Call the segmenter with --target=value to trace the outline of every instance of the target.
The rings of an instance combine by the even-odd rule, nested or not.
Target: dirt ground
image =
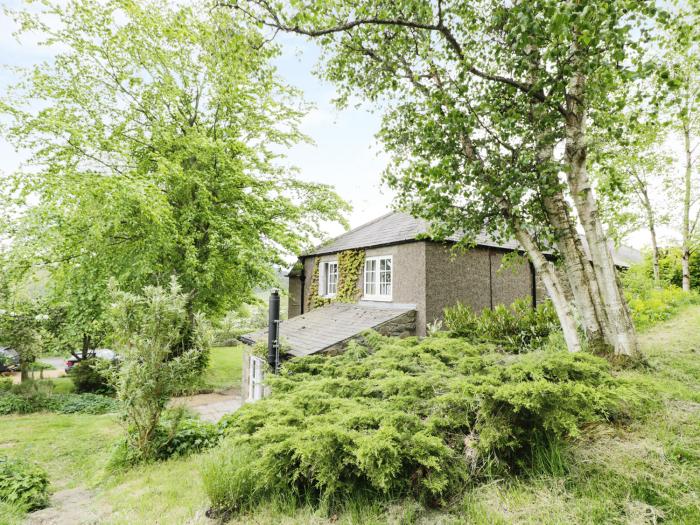
[[[26,519],[25,525],[85,525],[99,523],[112,512],[108,505],[96,505],[94,496],[90,491],[84,488],[76,488],[58,491],[51,496],[51,506],[29,514]]]

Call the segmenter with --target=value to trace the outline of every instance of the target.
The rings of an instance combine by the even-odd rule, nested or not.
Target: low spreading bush
[[[154,452],[152,460],[165,460],[175,457],[182,457],[214,447],[221,439],[222,433],[217,425],[190,417],[182,409],[177,409],[166,412],[157,426],[152,439]],[[125,438],[117,444],[110,462],[110,467],[114,469],[127,468],[140,462],[144,459],[128,445],[129,440]]]
[[[49,482],[47,473],[39,467],[26,461],[4,457],[0,457],[0,500],[17,506],[28,511],[44,507],[48,504],[49,496]]]
[[[250,510],[260,503],[278,497],[309,500],[332,505],[360,493],[377,497],[412,496],[431,505],[441,503],[470,480],[477,480],[488,472],[522,468],[518,458],[532,457],[532,444],[559,441],[577,435],[585,424],[628,417],[644,397],[611,376],[607,361],[585,353],[535,352],[515,356],[492,352],[489,345],[478,346],[461,339],[442,337],[398,340],[367,333],[364,346],[353,343],[345,354],[333,357],[308,357],[288,362],[282,374],[271,381],[272,397],[246,406],[219,423],[226,437],[204,465],[204,483],[215,510],[223,512]]]
[[[95,366],[97,360],[93,359],[86,359],[76,363],[72,368],[70,372],[70,376],[78,393],[91,393],[109,395],[114,394],[114,389],[107,379],[106,375],[102,372],[100,368]]]
[[[517,351],[531,349],[540,345],[554,332],[559,330],[559,323],[553,307],[550,301],[546,301],[533,308],[530,299],[519,299],[510,306],[498,305],[492,309],[485,309],[479,314],[475,313],[471,308],[460,303],[444,310],[444,325],[453,336],[464,337],[476,342],[485,342],[492,343],[512,351]]]
[[[26,397],[10,392],[6,392],[1,394],[0,395],[0,415],[6,415],[15,413],[20,414],[24,414],[34,412],[34,405]]]
[[[188,418],[180,421],[174,429],[167,422],[161,426],[160,430],[163,435],[162,444],[158,447],[157,458],[162,460],[174,457],[179,457],[186,456],[193,453],[197,453],[214,446],[218,443],[221,435],[216,425],[203,421]]]
[[[31,382],[13,386],[11,391],[0,392],[0,415],[17,414],[25,414],[45,411],[68,414],[72,413],[101,414],[118,411],[119,407],[119,402],[113,398],[95,394],[65,394],[53,393],[47,383]]]
[[[8,377],[4,377],[6,378],[0,378],[0,393],[4,392],[8,392],[12,390],[13,383],[12,379]]]

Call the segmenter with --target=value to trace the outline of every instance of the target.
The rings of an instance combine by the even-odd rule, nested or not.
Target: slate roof
[[[331,254],[350,249],[366,248],[396,244],[414,241],[420,236],[426,236],[429,231],[429,223],[403,212],[391,212],[342,234],[304,254],[304,256]],[[630,247],[622,246],[613,250],[613,258],[616,266],[628,267],[632,264],[643,260],[640,252]],[[517,250],[521,248],[515,240],[499,242],[484,234],[476,236],[476,244],[480,246],[492,247],[509,250]],[[458,242],[461,237],[458,233],[447,238],[447,242]]]
[[[415,305],[404,305],[389,303],[376,304],[359,302],[355,304],[347,303],[334,303],[320,308],[316,308],[307,313],[291,318],[280,323],[280,337],[284,346],[289,345],[289,354],[296,357],[300,357],[317,353],[355,336],[364,331],[378,326],[410,311],[415,310]],[[267,341],[268,328],[241,336],[244,342],[250,344],[260,341]]]

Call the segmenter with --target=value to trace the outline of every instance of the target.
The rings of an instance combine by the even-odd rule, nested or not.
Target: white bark
[[[682,226],[682,287],[684,291],[690,291],[690,270],[689,266],[690,252],[690,217],[691,195],[692,162],[690,142],[690,127],[688,123],[684,121],[683,128],[684,149],[685,157],[684,191]]]
[[[516,238],[528,255],[536,271],[541,278],[554,307],[561,325],[567,347],[570,352],[578,352],[581,348],[576,323],[571,306],[565,296],[564,290],[553,264],[547,260],[537,247],[528,233],[522,229],[516,227]]]
[[[599,297],[599,293],[595,277],[592,273],[589,262],[582,248],[580,239],[569,214],[563,195],[558,194],[544,198],[543,201],[550,223],[554,226],[557,239],[557,248],[564,264],[565,272],[568,281],[591,349],[595,351],[602,351],[607,344],[607,320]]]
[[[599,216],[597,204],[586,169],[586,155],[585,112],[583,102],[585,91],[585,80],[582,74],[574,74],[570,83],[567,98],[566,139],[565,154],[568,167],[567,178],[577,212],[584,230],[590,253],[593,270],[599,289],[603,308],[608,322],[609,338],[615,354],[632,358],[638,354],[636,335],[626,303],[621,291],[611,253]]]

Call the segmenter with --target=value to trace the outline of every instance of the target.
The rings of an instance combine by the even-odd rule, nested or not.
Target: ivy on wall
[[[319,276],[320,258],[315,256],[309,294],[307,300],[306,309],[307,311],[317,307],[321,307],[330,303],[330,299],[319,296]]]
[[[337,293],[335,300],[339,302],[357,302],[362,295],[362,291],[359,286],[359,278],[364,265],[365,257],[365,252],[362,250],[348,250],[340,253],[338,257],[338,262],[339,276]]]
[[[357,302],[363,293],[359,285],[359,281],[365,259],[365,254],[363,250],[347,250],[339,253],[338,258],[338,272],[339,272],[337,293],[333,301],[338,302]],[[314,308],[330,304],[331,299],[319,296],[320,282],[320,257],[315,257],[314,262],[309,294],[306,305],[307,311]]]

